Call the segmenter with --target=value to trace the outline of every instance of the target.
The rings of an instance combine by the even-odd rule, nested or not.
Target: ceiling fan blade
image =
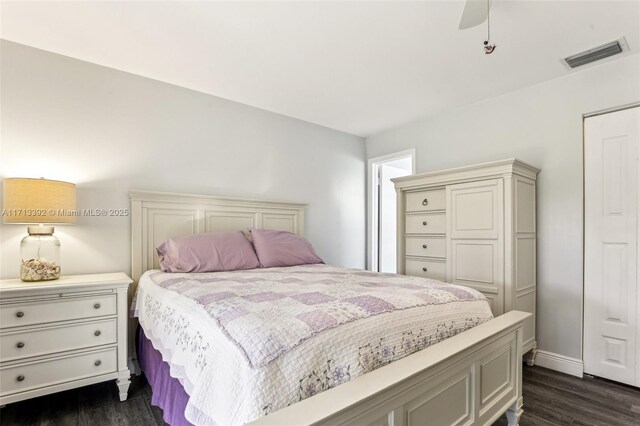
[[[465,4],[459,25],[459,30],[467,29],[479,25],[485,21],[488,15],[488,0],[466,0]]]

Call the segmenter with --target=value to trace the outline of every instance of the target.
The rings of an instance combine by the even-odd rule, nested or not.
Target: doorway
[[[415,170],[415,149],[408,150],[370,159],[368,163],[368,245],[368,267],[371,271],[396,273],[396,192],[391,179],[414,174]]]
[[[638,283],[640,252],[638,246],[640,230],[638,226],[640,191],[639,177],[640,170],[638,157],[640,153],[640,106],[585,118],[584,124],[584,166],[585,188],[584,211],[585,216],[584,289],[584,369],[585,373],[640,387],[640,291]]]

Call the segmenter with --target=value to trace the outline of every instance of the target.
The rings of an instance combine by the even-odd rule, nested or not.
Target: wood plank
[[[141,426],[156,426],[156,422],[147,402],[142,396],[137,398],[129,399],[123,402],[113,404],[116,413],[117,425],[133,425],[133,424]]]

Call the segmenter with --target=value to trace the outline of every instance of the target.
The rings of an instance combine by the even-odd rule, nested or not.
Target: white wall
[[[45,177],[78,183],[78,208],[129,208],[128,190],[137,189],[231,196],[309,203],[306,213],[306,235],[327,263],[352,267],[365,267],[365,148],[363,139],[319,126],[182,88],[2,40],[1,46],[1,118],[0,177]],[[57,226],[56,233],[62,243],[62,266],[64,274],[130,271],[130,218],[94,218],[84,217],[74,226]],[[0,278],[16,277],[19,270],[19,243],[27,228],[20,225],[1,225],[0,230]]]
[[[583,114],[640,101],[640,55],[635,54],[610,63],[571,73],[564,77],[482,102],[468,107],[445,112],[426,119],[367,139],[367,154],[369,158],[415,147],[417,151],[417,173],[512,157],[516,157],[541,168],[538,190],[538,342],[541,349],[581,359],[583,276],[583,155],[582,118]]]

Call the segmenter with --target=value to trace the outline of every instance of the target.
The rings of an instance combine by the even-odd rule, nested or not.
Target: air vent
[[[611,42],[565,58],[563,61],[569,68],[575,68],[622,53],[628,49],[625,39],[623,38],[618,40]]]

